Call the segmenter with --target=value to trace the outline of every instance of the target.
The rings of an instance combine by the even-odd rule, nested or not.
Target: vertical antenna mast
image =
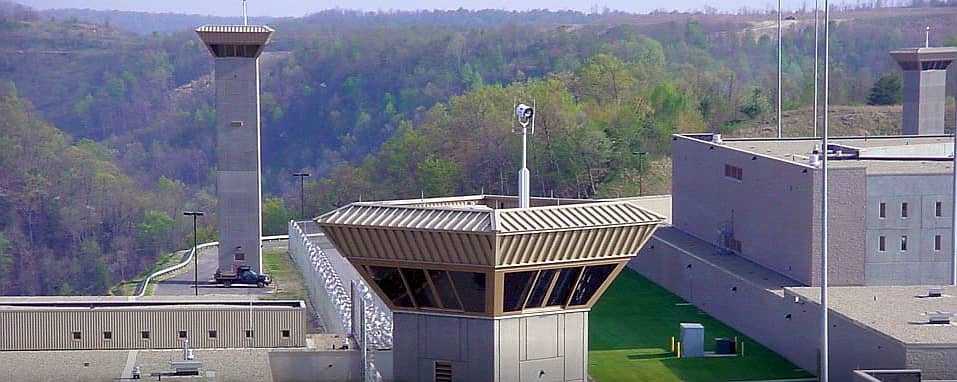
[[[248,25],[247,12],[247,0],[243,0],[243,25]]]
[[[928,48],[929,48],[929,38],[930,26],[926,26],[925,31],[925,47]]]

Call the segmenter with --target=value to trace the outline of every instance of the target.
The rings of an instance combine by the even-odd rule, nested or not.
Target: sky
[[[504,9],[509,10],[546,9],[559,10],[567,9],[587,12],[606,8],[636,13],[645,13],[658,9],[686,11],[703,8],[707,5],[723,11],[735,11],[745,6],[751,9],[775,9],[778,2],[762,0],[743,2],[739,0],[416,0],[394,1],[370,0],[327,0],[323,1],[307,0],[248,0],[249,14],[253,16],[301,16],[327,9],[336,8],[371,10],[408,10],[431,9]],[[237,16],[242,14],[242,0],[17,0],[13,0],[39,9],[58,8],[82,8],[156,12],[167,12],[224,16]],[[813,7],[814,0],[784,0],[784,9],[800,7],[804,2]]]

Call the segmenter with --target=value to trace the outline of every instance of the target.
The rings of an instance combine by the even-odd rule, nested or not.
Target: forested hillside
[[[639,178],[645,191],[668,192],[670,133],[708,131],[742,134],[774,123],[776,48],[773,14],[738,15],[663,13],[642,16],[613,13],[466,11],[375,13],[333,10],[302,18],[269,21],[278,32],[262,59],[263,164],[266,232],[280,232],[297,209],[298,187],[290,173],[303,170],[314,173],[307,184],[307,213],[313,215],[354,200],[474,193],[514,193],[519,142],[511,132],[511,107],[516,100],[537,105],[539,117],[529,156],[534,194],[573,197],[635,195]],[[147,268],[158,254],[183,246],[189,222],[180,215],[185,208],[205,210],[201,235],[210,238],[215,221],[212,61],[191,29],[146,31],[159,22],[217,22],[206,18],[85,11],[39,12],[0,0],[0,84],[5,90],[0,137],[14,139],[21,151],[0,154],[0,188],[0,214],[0,265],[45,275],[20,281],[0,271],[0,294],[96,293]],[[834,104],[863,105],[878,78],[899,73],[886,51],[922,43],[924,26],[932,26],[932,43],[957,42],[957,8],[858,9],[833,13],[831,95]],[[812,103],[813,14],[799,11],[785,24],[784,103],[787,110],[806,109]],[[20,136],[34,129],[52,137],[53,149]],[[56,167],[31,167],[21,162],[41,158]],[[785,134],[802,134],[805,129],[786,127]],[[37,176],[64,180],[35,183]]]

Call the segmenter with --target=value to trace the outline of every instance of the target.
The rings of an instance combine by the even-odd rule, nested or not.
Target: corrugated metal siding
[[[607,228],[544,232],[498,236],[496,266],[514,266],[601,259],[636,255],[641,246],[651,235],[658,225],[652,224]]]
[[[491,232],[491,210],[446,209],[402,207],[379,205],[370,205],[352,204],[317,218],[317,223],[324,228],[331,225],[373,226],[388,228],[398,228],[474,232]]]
[[[660,223],[666,218],[627,202],[604,202],[559,206],[539,207],[533,208],[496,210],[496,232],[507,233],[569,229],[578,229],[586,227],[596,227],[614,225],[629,225],[645,223]]]
[[[352,258],[451,264],[491,266],[493,261],[494,247],[494,236],[489,234],[472,234],[443,231],[428,231],[358,227],[324,226],[323,230],[329,239],[346,258]]]
[[[32,309],[10,309],[0,310],[0,351],[29,350],[151,349],[182,348],[182,342],[178,337],[178,331],[186,330],[192,348],[245,348],[305,347],[305,328],[303,309],[260,308],[254,307],[250,318],[250,309],[223,308],[165,309],[130,310],[109,308],[79,309],[74,308]],[[245,331],[251,325],[255,336],[248,341],[245,337]],[[150,331],[150,340],[141,339],[141,331]],[[217,330],[217,339],[209,339],[208,330]],[[286,339],[281,338],[281,330],[290,330],[290,337]],[[80,340],[73,340],[72,334],[76,330],[83,336]],[[104,339],[104,331],[112,331],[112,340]]]

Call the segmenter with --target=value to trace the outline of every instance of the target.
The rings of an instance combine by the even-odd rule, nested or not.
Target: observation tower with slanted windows
[[[397,381],[583,381],[587,379],[588,311],[665,218],[623,200],[605,201],[558,199],[531,199],[531,208],[519,208],[516,196],[474,196],[377,202],[355,202],[315,219],[332,243],[394,311],[394,374]]]

